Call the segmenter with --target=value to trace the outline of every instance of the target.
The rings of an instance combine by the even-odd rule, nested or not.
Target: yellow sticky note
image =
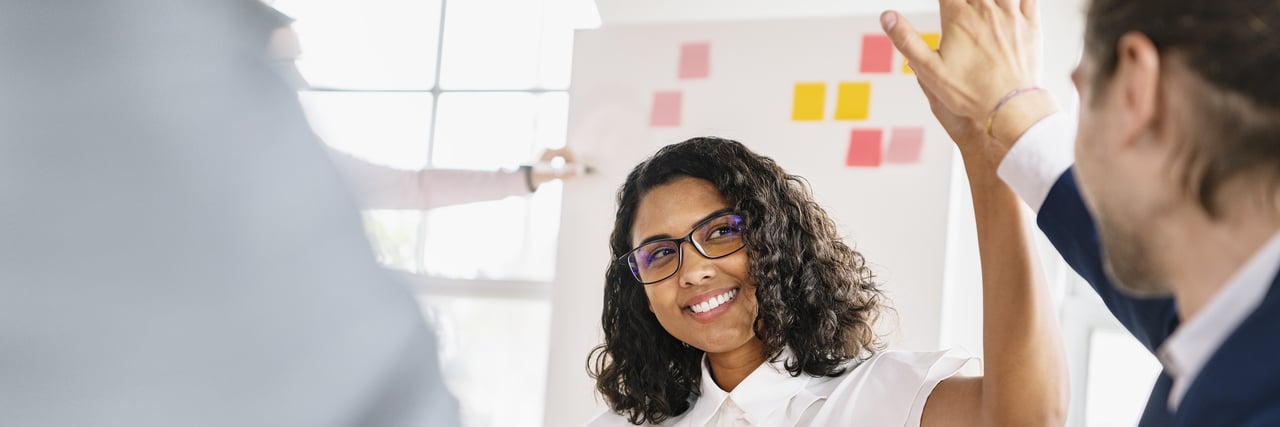
[[[920,36],[931,49],[935,50],[939,49],[940,43],[940,33],[921,33]],[[915,74],[910,67],[908,61],[904,58],[903,65],[903,72],[906,74]]]
[[[841,82],[838,87],[838,92],[835,116],[835,120],[866,120],[869,115],[870,106],[871,84],[868,82]]]
[[[825,110],[825,105],[826,83],[795,83],[792,117],[792,121],[819,121],[823,119]]]

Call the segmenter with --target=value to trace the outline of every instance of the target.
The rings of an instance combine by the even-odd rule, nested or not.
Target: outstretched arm
[[[373,164],[334,150],[329,150],[332,158],[349,179],[363,209],[410,209],[425,210],[445,206],[500,199],[511,196],[531,193],[528,170],[496,171],[435,169],[405,170]]]
[[[483,170],[440,169],[404,170],[373,164],[338,151],[330,149],[331,158],[348,177],[361,203],[361,207],[367,209],[408,209],[425,210],[446,206],[500,199],[511,196],[526,195],[536,190],[541,184],[558,179],[570,179],[576,177],[581,169],[572,152],[566,149],[545,150],[541,155],[539,164],[512,170],[487,171]],[[557,169],[541,167],[558,157],[563,158],[567,167]]]
[[[937,386],[926,404],[921,425],[927,426],[1056,426],[1064,424],[1069,392],[1065,359],[1055,314],[1030,241],[1024,210],[1019,199],[996,175],[988,152],[963,152],[973,200],[980,254],[983,285],[983,342],[986,359],[984,376],[979,378],[953,378],[944,381]]]
[[[884,14],[886,31],[911,62],[935,115],[960,149],[973,196],[983,283],[983,342],[986,360],[983,378],[951,378],[940,383],[928,398],[921,421],[923,426],[1059,426],[1065,423],[1069,392],[1065,358],[1055,313],[1039,271],[1020,199],[995,173],[1008,146],[996,143],[1004,125],[1051,113],[1054,108],[1052,99],[1035,90],[1009,99],[1003,116],[994,116],[989,113],[1006,94],[1036,85],[1039,73],[1039,35],[1036,3],[1032,0],[941,0],[943,38],[939,53],[927,48],[908,22],[894,11]]]
[[[940,121],[963,150],[973,151],[981,146],[986,159],[999,165],[1002,178],[1034,209],[1039,209],[1039,226],[1071,267],[1088,281],[1120,321],[1153,352],[1177,325],[1175,305],[1171,298],[1138,299],[1119,293],[1103,271],[1095,226],[1082,201],[1070,170],[1075,123],[1068,115],[1054,114],[1057,108],[1052,96],[1038,87],[1041,62],[1039,21],[1036,0],[940,0],[943,35],[939,51],[930,50],[907,21],[895,12],[887,12],[882,20],[895,44],[911,64]],[[975,125],[978,130],[964,130]]]

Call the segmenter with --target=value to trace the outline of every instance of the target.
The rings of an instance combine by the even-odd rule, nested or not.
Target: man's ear
[[[1141,140],[1140,136],[1151,128],[1155,121],[1159,120],[1160,102],[1161,95],[1160,90],[1161,69],[1160,52],[1148,37],[1138,32],[1130,32],[1121,37],[1117,43],[1117,66],[1110,83],[1111,95],[1120,98],[1112,101],[1120,102],[1123,109],[1120,119],[1123,135],[1123,144],[1137,144]]]

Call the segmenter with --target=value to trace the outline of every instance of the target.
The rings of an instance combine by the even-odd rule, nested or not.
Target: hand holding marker
[[[538,162],[530,166],[530,184],[534,189],[546,182],[558,179],[565,180],[572,179],[582,175],[594,173],[594,169],[578,161],[572,151],[566,148],[544,150],[541,154]]]

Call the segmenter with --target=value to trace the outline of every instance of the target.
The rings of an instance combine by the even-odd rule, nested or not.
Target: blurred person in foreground
[[[344,191],[339,175],[306,124],[292,89],[275,75],[262,54],[262,42],[249,36],[245,1],[177,0],[161,3],[124,0],[83,3],[0,1],[0,206],[0,415],[6,426],[457,426],[457,405],[442,383],[434,341],[412,296],[376,264],[361,230],[354,199]]]

